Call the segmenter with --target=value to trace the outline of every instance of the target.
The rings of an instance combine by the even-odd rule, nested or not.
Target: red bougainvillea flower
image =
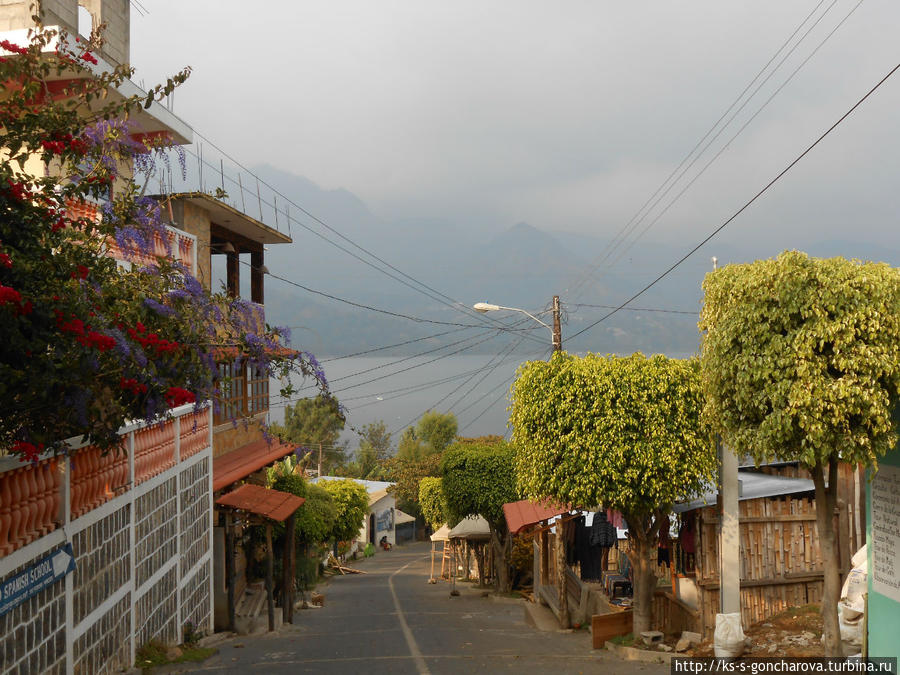
[[[36,462],[40,453],[43,451],[44,445],[40,443],[36,445],[25,441],[17,441],[11,448],[12,452],[22,456],[23,461]]]
[[[140,383],[134,378],[122,378],[120,382],[120,386],[124,391],[129,391],[136,396],[147,392],[147,385]]]
[[[13,288],[0,285],[0,306],[10,304],[18,305],[21,301],[21,294]]]
[[[14,53],[21,55],[24,55],[28,53],[27,48],[23,47],[4,39],[5,40],[0,40],[0,47],[9,52]]]
[[[196,398],[194,393],[179,387],[170,387],[167,391],[165,395],[166,400],[169,406],[173,408],[189,403],[195,402]]]

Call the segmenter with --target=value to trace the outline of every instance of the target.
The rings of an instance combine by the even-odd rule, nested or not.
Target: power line
[[[323,363],[365,355],[397,347],[404,346],[415,343],[470,329],[467,326],[462,328],[456,328],[446,331],[418,338],[412,339],[402,342],[366,350],[350,354],[320,360],[319,362]]]
[[[678,193],[651,222],[647,224],[644,228],[618,255],[611,265],[615,265],[646,233],[649,229],[659,221],[683,195],[730,146],[733,141],[737,138],[784,88],[834,34],[850,17],[862,3],[864,0],[858,0],[857,4],[844,17],[791,73],[785,80],[738,130],[728,141]]]
[[[461,428],[459,431],[464,431],[470,427],[493,407],[503,396],[505,392],[502,392],[478,415]],[[513,378],[508,378],[502,382],[477,400],[459,412],[460,414],[485,398],[498,389],[504,386],[509,386]],[[548,354],[552,353],[552,349],[540,353],[544,359]]]
[[[623,309],[627,311],[661,313],[690,316],[695,318],[699,315],[699,311],[674,310],[657,308],[644,308],[624,307]],[[566,303],[566,307],[585,308],[591,308],[614,309],[616,305],[591,304],[583,303]]]
[[[664,278],[732,222],[810,152],[848,117],[900,68],[899,62],[873,87],[809,146],[777,175],[731,216],[681,258],[651,282],[620,305],[599,319],[569,337],[570,340],[587,331],[616,313],[636,299]]]
[[[195,130],[195,135],[209,144],[238,167],[254,177],[262,184],[317,223],[354,247],[405,278],[439,297],[437,298],[418,288],[412,286],[368,261],[364,260],[355,254],[299,221],[292,219],[289,213],[285,214],[289,223],[294,222],[303,228],[363,263],[416,291],[455,310],[479,319],[483,323],[504,324],[493,317],[486,317],[475,312],[459,301],[439,291],[407,274],[347,237],[321,219],[280,192],[264,180],[260,178],[206,137]],[[202,157],[186,149],[187,152],[197,158],[201,165],[205,164],[215,171],[214,166],[204,161]],[[274,208],[277,217],[277,205],[265,201],[258,195],[259,202]],[[230,183],[236,182],[229,176]],[[243,187],[237,183],[242,192]],[[221,173],[224,181],[224,172]]]
[[[573,288],[573,294],[578,297],[581,290],[596,270],[623,244],[634,229],[646,218],[649,213],[668,193],[705,152],[760,89],[775,73],[832,8],[838,0],[833,0],[822,14],[788,52],[757,88],[740,106],[709,142],[685,168],[685,165],[699,148],[741,100],[744,96],[806,24],[826,0],[821,0],[803,20],[710,128],[637,211],[601,253],[596,263],[592,264]],[[622,252],[610,266],[611,267],[623,256]],[[742,128],[729,143],[744,129]]]

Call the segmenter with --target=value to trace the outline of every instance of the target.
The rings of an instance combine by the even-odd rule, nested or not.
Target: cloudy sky
[[[718,151],[734,140],[645,236],[656,241],[696,242],[749,199],[900,61],[896,32],[900,7],[894,0],[631,1],[538,1],[314,0],[255,3],[226,0],[139,0],[147,15],[132,8],[132,61],[147,86],[188,64],[195,72],[174,98],[175,113],[247,165],[268,163],[306,177],[325,188],[345,188],[360,196],[380,218],[441,217],[494,231],[523,220],[543,228],[614,237],[749,84],[760,90],[634,232],[642,231]],[[857,239],[898,248],[900,152],[900,72],[724,234],[731,243],[769,238],[784,246],[802,247],[805,239]],[[750,83],[774,56],[762,77]]]

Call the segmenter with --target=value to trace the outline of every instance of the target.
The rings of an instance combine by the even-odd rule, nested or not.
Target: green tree
[[[386,425],[382,420],[364,426],[360,432],[360,442],[356,454],[356,459],[346,466],[346,475],[364,479],[373,477],[379,466],[389,455],[391,447],[390,437]]]
[[[444,496],[442,479],[438,477],[423,477],[419,483],[419,502],[422,515],[425,521],[433,530],[437,530],[447,522],[447,508]]]
[[[408,459],[398,456],[387,460],[380,465],[380,478],[395,483],[388,491],[395,496],[398,508],[411,515],[418,517],[422,515],[419,500],[419,485],[421,480],[426,477],[440,476],[441,454],[429,454],[420,459]]]
[[[583,359],[560,353],[547,362],[532,362],[522,365],[512,389],[511,427],[518,452],[518,482],[526,497],[585,507],[602,505],[619,510],[624,515],[635,552],[633,563],[635,582],[634,633],[650,629],[655,580],[648,560],[662,519],[674,502],[696,495],[715,478],[716,457],[709,435],[703,432],[700,421],[702,398],[697,360],[677,360],[658,355],[648,358],[638,354],[626,357],[587,355]]]
[[[516,455],[514,447],[505,442],[487,444],[469,443],[457,443],[445,450],[442,465],[442,485],[448,520],[452,525],[469,516],[481,516],[488,522],[491,532],[491,541],[497,562],[497,584],[500,592],[510,592],[512,578],[509,561],[511,541],[503,510],[503,504],[519,500],[516,482]]]
[[[427,411],[420,419],[417,425],[416,432],[417,437],[428,445],[431,453],[440,453],[453,441],[457,433],[458,425],[455,415],[451,413],[442,414],[435,411]]]
[[[318,461],[318,452],[321,446],[323,458],[323,473],[340,466],[346,461],[346,443],[339,440],[345,425],[345,417],[339,402],[331,396],[319,395],[313,398],[306,398],[298,400],[293,407],[285,407],[285,424],[272,423],[270,432],[286,441],[301,445],[314,452],[310,462],[315,466]]]
[[[458,425],[455,416],[451,413],[443,414],[428,410],[420,419],[415,428],[410,427],[404,430],[398,443],[398,449],[397,456],[409,461],[419,461],[430,455],[440,453],[452,442],[456,434]]]
[[[817,525],[825,568],[823,610],[826,650],[829,655],[840,655],[840,636],[836,609],[840,592],[839,563],[832,518],[836,504],[838,462],[875,467],[880,457],[897,442],[897,431],[892,424],[890,409],[900,393],[900,271],[885,264],[861,263],[840,258],[814,259],[800,252],[785,252],[776,259],[725,267],[706,276],[700,328],[704,333],[702,345],[702,384],[706,397],[705,416],[724,441],[738,455],[750,455],[759,463],[777,458],[795,460],[811,471],[816,491]]]
[[[335,541],[350,541],[358,537],[368,510],[368,494],[364,486],[351,479],[340,479],[338,480],[321,480],[317,484],[326,490],[333,498],[337,513],[336,519],[329,538]]]

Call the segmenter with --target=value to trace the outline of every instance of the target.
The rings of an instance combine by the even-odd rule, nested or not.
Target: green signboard
[[[880,460],[878,473],[873,474],[870,470],[867,491],[868,617],[868,652],[870,656],[900,657],[900,641],[898,637],[900,622],[900,446]],[[900,405],[893,410],[895,419],[900,429]]]

